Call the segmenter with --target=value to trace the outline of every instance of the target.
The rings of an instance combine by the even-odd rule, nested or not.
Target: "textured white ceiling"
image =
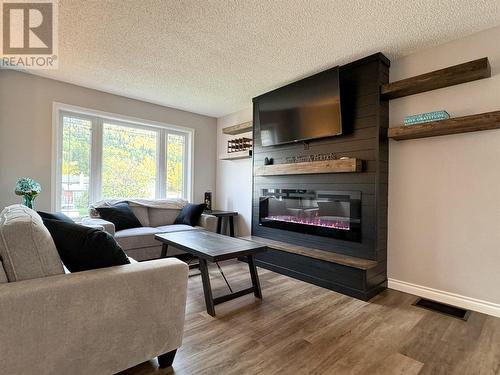
[[[253,97],[292,81],[333,66],[346,63],[361,57],[380,51],[392,60],[419,50],[465,36],[500,24],[500,0],[363,0],[357,1],[341,0],[211,0],[91,0],[59,0],[59,70],[36,73],[48,77],[155,103],[218,117],[249,106]]]

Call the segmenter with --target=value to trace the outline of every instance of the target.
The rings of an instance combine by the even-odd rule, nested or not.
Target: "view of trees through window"
[[[73,218],[79,218],[87,215],[89,204],[99,199],[116,198],[138,198],[185,197],[187,136],[181,132],[117,123],[97,118],[68,114],[63,114],[61,128],[62,134],[60,175],[61,197],[59,210]],[[101,147],[93,147],[92,141],[96,141]],[[160,144],[165,144],[165,150],[158,149]],[[165,173],[158,173],[159,166]],[[159,142],[162,136],[165,141]],[[162,181],[158,180],[163,175]]]
[[[104,123],[103,130],[102,173],[102,198],[126,197],[145,198],[155,198],[156,174],[156,160],[157,132],[146,130]]]
[[[184,173],[185,137],[177,134],[168,134],[167,143],[167,198],[177,198],[182,197],[183,190]]]
[[[91,151],[92,125],[91,121],[73,117],[64,117],[62,126],[63,138],[61,163],[62,173],[62,182],[61,211],[72,218],[77,218],[86,214],[89,204],[89,186]]]

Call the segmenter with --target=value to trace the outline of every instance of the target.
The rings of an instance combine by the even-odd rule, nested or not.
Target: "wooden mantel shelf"
[[[362,160],[353,158],[351,159],[344,159],[320,161],[280,164],[259,166],[256,166],[254,170],[256,176],[292,175],[307,174],[341,173],[361,172],[362,168]]]
[[[223,134],[231,135],[235,135],[252,131],[253,127],[253,122],[251,121],[227,127],[222,129]]]
[[[455,85],[485,78],[491,77],[491,72],[488,57],[479,59],[442,69],[387,84],[381,86],[381,99],[393,99]]]
[[[448,119],[415,125],[394,127],[388,128],[388,137],[398,141],[403,140],[413,139],[471,132],[496,129],[500,129],[500,111],[491,112],[467,116]]]

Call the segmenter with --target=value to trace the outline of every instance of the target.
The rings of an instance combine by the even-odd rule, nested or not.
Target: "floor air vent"
[[[466,321],[469,317],[470,311],[460,308],[445,304],[426,299],[422,298],[418,298],[413,305],[432,311],[447,315],[453,317]]]

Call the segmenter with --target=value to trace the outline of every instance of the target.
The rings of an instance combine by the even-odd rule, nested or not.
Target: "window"
[[[93,112],[67,106],[56,105],[56,114],[55,133],[56,137],[55,174],[55,190],[54,209],[76,219],[87,215],[89,204],[102,199],[113,198],[182,198],[191,200],[191,159],[193,130],[185,128],[169,127],[165,125]]]

